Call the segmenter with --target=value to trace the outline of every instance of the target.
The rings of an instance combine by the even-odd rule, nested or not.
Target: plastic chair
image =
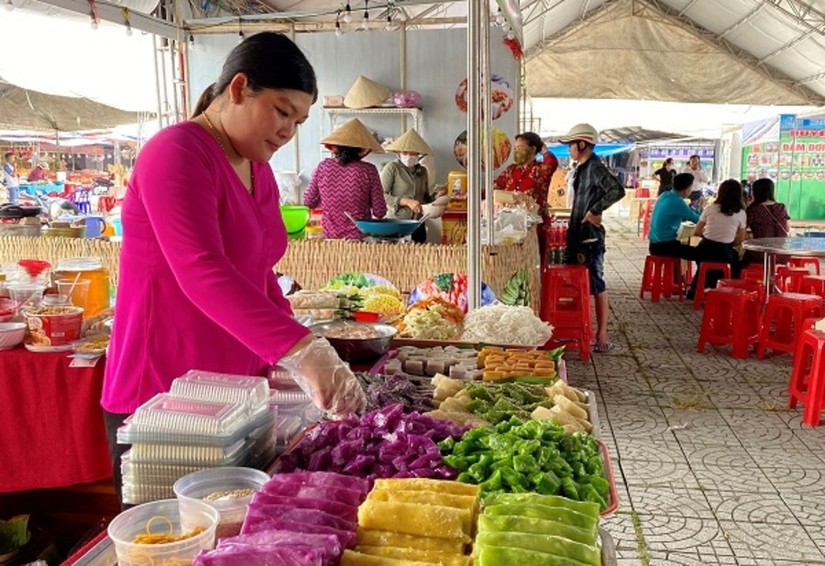
[[[590,357],[590,341],[592,337],[592,323],[589,278],[588,270],[585,266],[549,265],[542,272],[542,298],[540,308],[540,318],[554,326],[553,336],[545,347],[553,348],[563,344],[572,350],[578,350],[582,361],[587,361]]]
[[[757,293],[760,305],[764,304],[766,291],[765,287],[761,280],[757,281],[752,279],[721,279],[718,283],[718,288],[727,287],[743,289],[748,291],[752,291]]]
[[[763,359],[768,348],[776,352],[792,353],[796,345],[796,341],[805,327],[805,319],[822,316],[822,300],[819,296],[794,293],[778,293],[769,297],[762,324],[757,352],[757,358]]]
[[[825,276],[817,275],[808,275],[803,277],[800,286],[800,293],[820,296],[825,303]]]
[[[757,264],[753,264],[745,266],[741,269],[739,277],[741,279],[748,279],[755,280],[760,282],[764,282],[764,266]]]
[[[732,346],[732,353],[733,357],[742,359],[747,358],[749,345],[757,342],[759,335],[759,323],[760,305],[757,292],[733,287],[723,287],[710,290],[706,293],[707,303],[703,316],[701,330],[697,346],[697,352],[704,353],[706,343],[717,345],[727,344]]]
[[[795,267],[788,265],[781,265],[776,268],[776,286],[781,291],[789,293],[800,293],[802,278],[806,276],[810,275],[810,271],[804,267]]]
[[[821,266],[820,261],[817,257],[813,257],[791,256],[788,263],[789,266],[807,268],[811,267],[815,270],[815,275],[821,275]]]
[[[708,272],[713,270],[722,272],[724,278],[731,279],[731,269],[729,264],[716,262],[701,262],[697,276],[698,277],[693,306],[694,310],[699,310],[705,299],[705,288]]]
[[[803,423],[813,427],[819,426],[822,408],[825,403],[825,333],[812,329],[803,331],[795,351],[793,367],[789,384],[789,408],[794,409],[800,401],[805,405],[803,413]]]
[[[643,300],[645,292],[650,292],[652,303],[658,303],[661,295],[670,298],[674,293],[678,293],[680,301],[684,299],[684,284],[681,271],[681,258],[648,255],[645,260],[645,264],[639,298]]]

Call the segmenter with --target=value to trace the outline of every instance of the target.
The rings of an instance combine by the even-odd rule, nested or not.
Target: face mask
[[[415,155],[399,155],[399,159],[405,166],[409,167],[413,167],[418,164],[419,157]]]
[[[516,150],[514,153],[514,162],[519,165],[525,163],[528,157],[528,150]]]

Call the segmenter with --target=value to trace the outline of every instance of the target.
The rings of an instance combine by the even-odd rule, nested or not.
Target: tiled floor
[[[801,424],[801,410],[787,410],[787,386],[792,358],[784,354],[763,359],[734,360],[726,348],[709,347],[703,355],[695,351],[702,314],[686,302],[664,298],[659,304],[637,299],[647,245],[617,217],[608,219],[608,249],[605,268],[611,306],[610,335],[616,347],[610,354],[594,354],[591,363],[578,362],[576,354],[568,354],[570,382],[598,392],[602,436],[611,453],[620,501],[619,511],[603,522],[616,541],[620,565],[768,565],[825,564],[825,426],[814,430]]]

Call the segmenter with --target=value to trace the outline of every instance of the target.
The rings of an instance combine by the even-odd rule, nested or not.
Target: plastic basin
[[[288,234],[297,234],[304,230],[309,219],[310,209],[305,206],[281,206],[280,208],[282,217]]]
[[[27,326],[25,323],[17,322],[0,322],[0,350],[7,350],[13,348],[22,343],[26,332]]]

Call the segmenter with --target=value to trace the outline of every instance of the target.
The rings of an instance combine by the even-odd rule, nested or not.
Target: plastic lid
[[[242,403],[246,408],[249,414],[254,414],[266,406],[269,398],[269,385],[266,378],[232,375],[192,370],[183,376],[173,380],[170,393],[176,396],[209,401],[217,401],[229,403]]]
[[[91,271],[101,269],[104,267],[101,259],[96,257],[80,257],[78,258],[66,258],[58,261],[56,269],[59,271]]]

